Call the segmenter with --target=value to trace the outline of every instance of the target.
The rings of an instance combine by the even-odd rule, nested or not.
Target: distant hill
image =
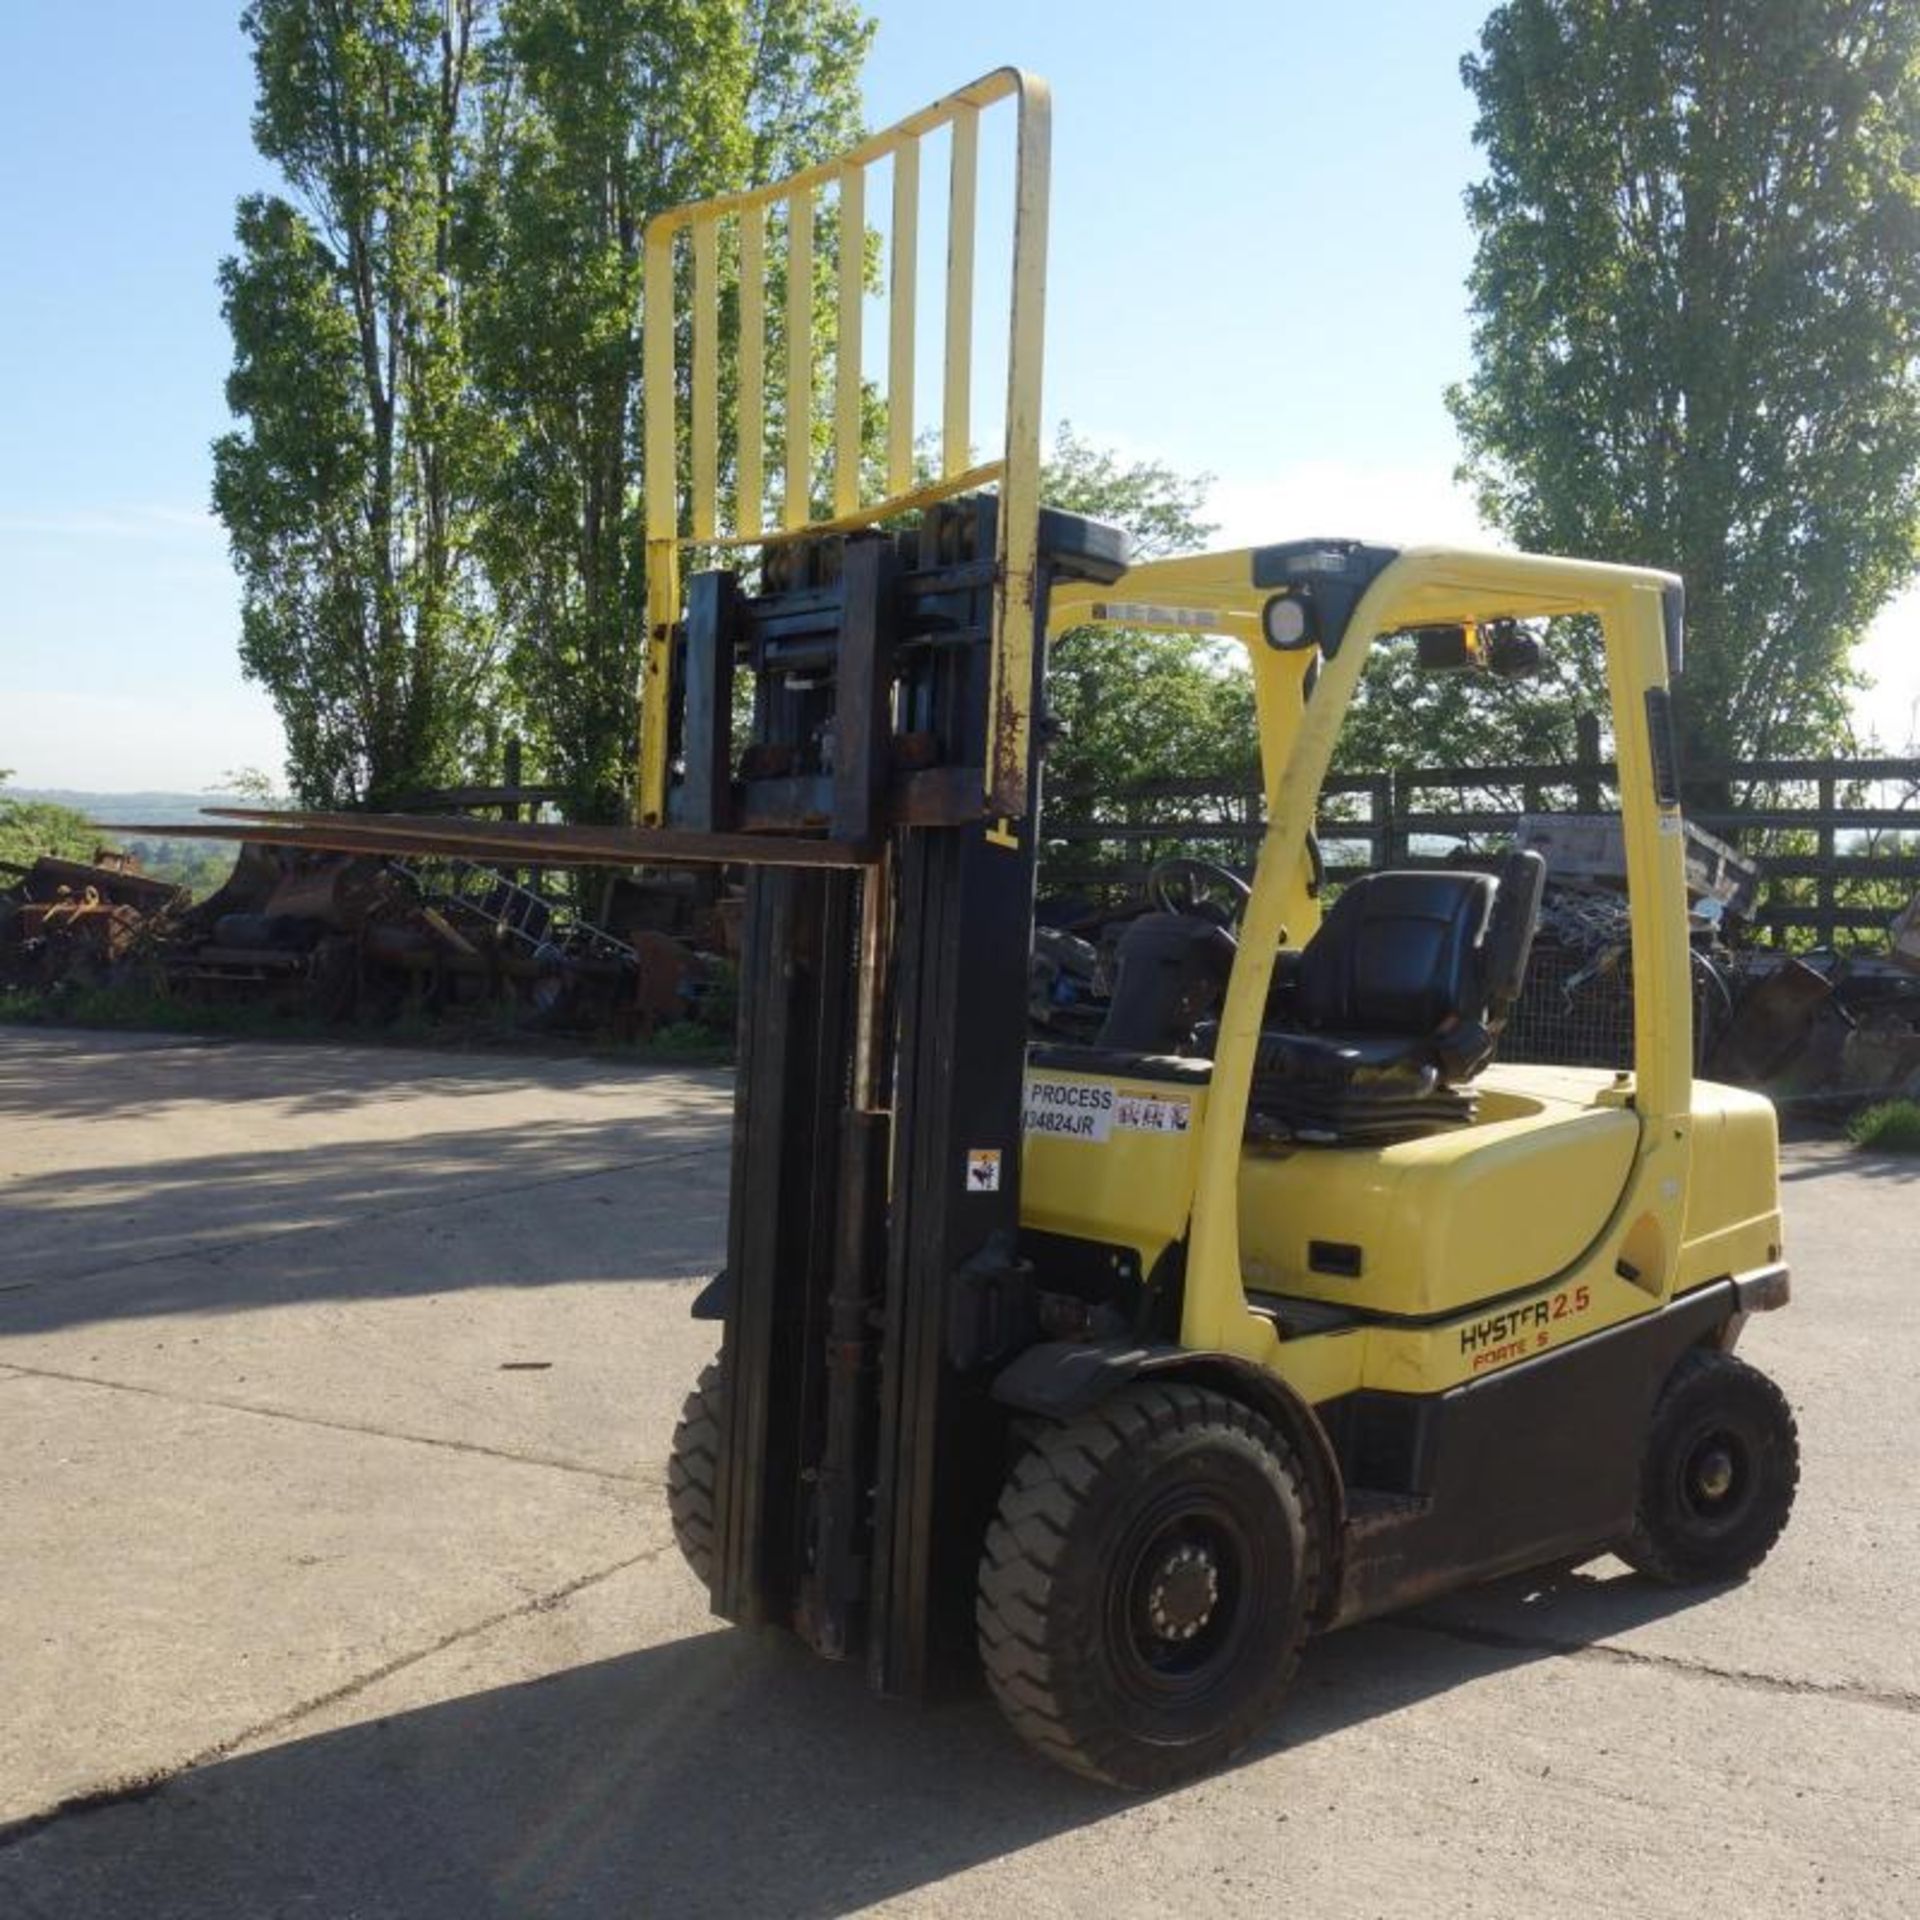
[[[11,786],[5,791],[15,799],[53,803],[76,810],[103,824],[138,822],[150,824],[190,823],[196,820],[205,806],[247,803],[242,796],[226,793],[134,792],[96,792]]]

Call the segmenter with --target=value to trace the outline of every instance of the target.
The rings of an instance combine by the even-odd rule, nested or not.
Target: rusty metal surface
[[[20,907],[17,920],[20,939],[59,939],[85,945],[97,953],[115,958],[126,950],[143,919],[138,909],[122,904],[102,901],[89,890],[83,894],[66,896],[46,903],[25,903]]]
[[[632,1003],[634,1011],[650,1023],[678,1020],[688,1009],[688,994],[697,968],[694,956],[678,941],[657,932],[641,932],[632,937],[638,959]]]
[[[393,886],[379,867],[347,854],[309,866],[298,867],[282,876],[260,910],[270,916],[290,916],[319,921],[336,930],[351,931],[365,924],[372,913],[393,894]]]
[[[79,862],[46,855],[34,860],[15,892],[22,901],[48,903],[65,895],[89,890],[102,902],[127,905],[148,913],[183,899],[183,888],[131,869],[130,856],[117,855],[106,861]]]
[[[1835,993],[1832,979],[1791,957],[1768,974],[1751,983],[1738,1002],[1727,1029],[1708,1063],[1714,1077],[1761,1085],[1786,1071],[1807,1048],[1820,1015]]]

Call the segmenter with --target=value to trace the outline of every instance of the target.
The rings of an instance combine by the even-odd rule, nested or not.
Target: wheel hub
[[[1163,1640],[1178,1643],[1192,1640],[1210,1620],[1220,1592],[1219,1568],[1213,1556],[1205,1547],[1188,1543],[1169,1553],[1152,1575],[1147,1594],[1147,1616],[1154,1633]]]
[[[1735,1467],[1730,1453],[1725,1446],[1710,1446],[1697,1460],[1695,1470],[1695,1485],[1698,1495],[1707,1502],[1717,1502],[1725,1499],[1732,1489],[1735,1478]]]

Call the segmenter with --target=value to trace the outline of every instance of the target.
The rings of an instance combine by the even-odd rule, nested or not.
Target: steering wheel
[[[1173,856],[1157,861],[1149,871],[1146,884],[1147,898],[1158,911],[1201,918],[1231,931],[1252,891],[1246,882],[1226,867],[1211,861],[1185,856]]]

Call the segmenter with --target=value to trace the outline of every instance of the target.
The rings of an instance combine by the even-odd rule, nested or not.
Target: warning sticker
[[[1120,1094],[1115,1101],[1114,1125],[1124,1130],[1180,1134],[1188,1132],[1191,1124],[1191,1100],[1185,1096],[1153,1096]]]
[[[1002,1152],[998,1148],[970,1149],[967,1155],[967,1190],[973,1192],[994,1192],[999,1190],[1001,1182]]]
[[[1027,1082],[1024,1125],[1027,1132],[1097,1142],[1109,1139],[1117,1097],[1112,1087],[1082,1082],[1034,1079]]]

